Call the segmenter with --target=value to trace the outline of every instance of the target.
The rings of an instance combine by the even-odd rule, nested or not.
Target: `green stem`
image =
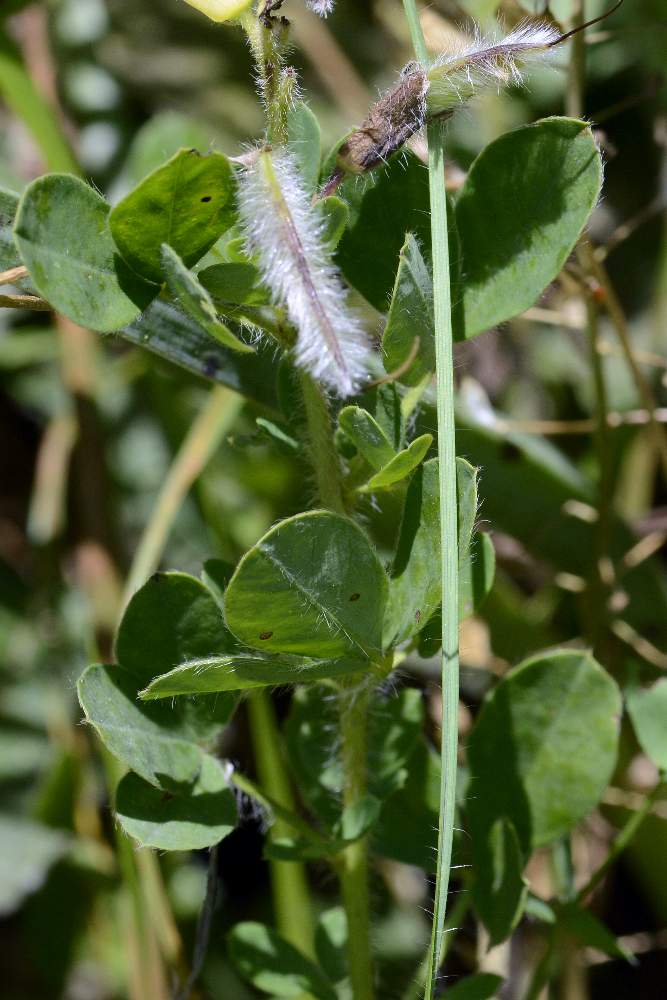
[[[290,80],[282,73],[283,67],[287,28],[276,19],[270,28],[262,17],[266,4],[260,2],[256,12],[246,12],[241,18],[241,23],[248,37],[257,68],[266,114],[267,138],[270,143],[283,144],[287,139],[287,116],[293,95],[290,91]]]
[[[627,847],[652,809],[662,785],[660,781],[646,798],[640,808],[631,814],[629,819],[619,832],[612,845],[606,858],[591,876],[586,884],[577,894],[577,901],[582,904],[602,880],[606,874]]]
[[[118,863],[125,891],[131,903],[130,922],[128,933],[130,946],[128,960],[130,967],[130,981],[128,985],[129,1000],[143,1000],[146,996],[159,1000],[167,1000],[167,990],[165,970],[160,958],[153,921],[149,912],[145,883],[138,866],[134,844],[117,823],[113,823]],[[123,767],[103,746],[101,751],[108,787],[114,788],[123,772]]]
[[[134,557],[127,580],[122,604],[124,608],[134,593],[157,568],[171,529],[182,504],[189,490],[216,450],[223,436],[232,426],[243,404],[243,398],[225,387],[216,387],[211,390],[205,405],[191,426],[170,468]]]
[[[550,934],[546,950],[536,967],[525,994],[524,1000],[539,1000],[540,994],[551,978],[554,970],[553,968],[556,956],[555,952],[556,944],[556,937],[553,929]]]
[[[331,842],[321,835],[295,812],[279,802],[260,788],[257,784],[240,772],[235,771],[230,778],[232,784],[270,812],[284,824],[289,826],[303,837],[319,848],[326,850],[332,846]]]
[[[304,403],[308,433],[308,447],[311,464],[315,474],[318,496],[323,507],[339,513],[345,513],[340,464],[333,437],[333,427],[326,399],[320,387],[308,373],[300,369],[299,377]]]
[[[471,893],[467,888],[459,894],[457,900],[451,908],[445,924],[445,930],[446,934],[443,940],[442,950],[439,957],[439,965],[441,967],[455,937],[455,932],[458,928],[461,921],[472,904]],[[419,967],[413,982],[403,996],[403,1000],[419,1000],[424,994],[429,969],[430,953],[427,953]]]
[[[270,872],[273,899],[277,929],[286,939],[306,955],[313,955],[313,921],[304,866],[300,863],[271,859]],[[282,757],[280,737],[272,702],[264,691],[256,691],[247,700],[252,743],[260,783],[263,789],[271,789],[271,797],[276,804],[293,813],[295,805],[285,765]],[[275,822],[270,831],[270,837],[275,840],[289,835],[290,824],[275,811]]]
[[[365,836],[346,847],[341,853],[337,867],[348,925],[347,946],[348,969],[354,1000],[373,1000],[373,971],[370,944],[370,909],[368,852],[367,837]],[[343,806],[349,808],[361,800],[367,792],[367,721],[370,692],[368,686],[343,689],[339,697],[341,754],[344,785]]]
[[[438,431],[442,606],[442,685],[443,713],[441,747],[441,777],[438,852],[433,923],[426,996],[426,1000],[432,999],[436,985],[444,934],[456,805],[455,798],[458,740],[459,646],[458,621],[458,561],[453,362],[447,209],[444,152],[444,122],[435,120],[428,125],[429,175],[434,303],[434,326],[436,350],[437,417]],[[403,0],[417,58],[426,65],[427,51],[414,0]]]
[[[348,925],[347,948],[348,968],[354,1000],[373,1000],[373,973],[370,943],[370,912],[368,842],[365,836],[344,848],[336,864]],[[309,454],[316,479],[320,502],[328,509],[345,514],[345,507],[342,491],[340,464],[334,443],[332,424],[326,400],[319,386],[307,373],[300,371],[299,375],[307,418]],[[357,686],[342,689],[339,696],[341,755],[344,787],[343,808],[355,805],[367,792],[367,731],[370,688]]]

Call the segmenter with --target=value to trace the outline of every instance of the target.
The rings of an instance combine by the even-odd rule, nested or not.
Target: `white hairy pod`
[[[285,150],[263,150],[241,175],[238,188],[239,212],[249,252],[257,257],[264,282],[271,292],[274,303],[286,309],[289,320],[297,331],[296,362],[332,391],[343,397],[353,394],[359,389],[366,375],[365,360],[368,354],[369,344],[360,320],[349,307],[346,292],[323,239],[323,224],[300,177],[294,158]]]

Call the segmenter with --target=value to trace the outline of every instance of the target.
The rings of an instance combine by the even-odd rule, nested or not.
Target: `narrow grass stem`
[[[466,889],[460,892],[448,915],[445,926],[445,935],[443,939],[443,944],[439,959],[439,966],[443,963],[454,939],[460,924],[472,904],[471,892]],[[413,982],[404,994],[402,1000],[420,1000],[424,993],[429,966],[429,953],[427,953],[418,969]]]
[[[459,647],[458,616],[458,562],[453,363],[447,210],[444,152],[444,123],[435,119],[428,127],[429,174],[436,358],[437,403],[442,595],[442,689],[443,709],[441,751],[441,779],[437,869],[431,946],[425,996],[429,1000],[434,996],[444,935],[455,816],[455,792],[458,740]],[[426,64],[427,52],[414,0],[403,0],[417,58]]]

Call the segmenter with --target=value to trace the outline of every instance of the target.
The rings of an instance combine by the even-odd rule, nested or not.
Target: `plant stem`
[[[326,399],[320,387],[308,373],[299,368],[298,374],[305,407],[308,435],[308,447],[310,460],[315,474],[318,496],[323,507],[339,513],[346,513],[343,498],[340,464],[333,438],[333,427]]]
[[[373,972],[370,945],[370,906],[367,838],[365,836],[347,846],[342,852],[337,867],[348,925],[347,944],[348,969],[354,1000],[373,1000]],[[342,690],[339,699],[341,751],[341,760],[344,779],[343,806],[348,809],[365,796],[367,788],[367,721],[370,691],[368,687],[359,686]]]
[[[667,433],[656,417],[656,401],[651,384],[642,371],[635,356],[627,320],[619,299],[610,281],[604,265],[591,254],[592,272],[604,294],[604,305],[618,337],[621,349],[629,368],[643,404],[649,415],[649,423],[656,450],[659,456],[665,480],[667,481]]]
[[[433,997],[438,973],[444,933],[455,817],[455,789],[457,765],[459,672],[457,510],[455,448],[453,359],[447,211],[444,153],[444,122],[435,120],[428,127],[429,174],[436,358],[437,403],[442,599],[442,687],[443,709],[441,746],[441,778],[437,868],[432,935],[426,991],[427,1000]],[[403,0],[417,58],[426,65],[427,51],[414,0]]]
[[[471,892],[466,889],[459,893],[457,900],[451,908],[445,926],[446,935],[443,939],[443,945],[438,964],[441,966],[453,941],[460,922],[466,914],[472,903]],[[418,1000],[423,996],[429,967],[430,953],[427,953],[416,974],[413,982],[403,996],[402,1000]]]
[[[370,943],[370,915],[368,841],[365,836],[344,848],[335,866],[340,880],[341,891],[348,924],[347,949],[348,968],[354,1000],[373,1000],[373,973]],[[333,438],[333,429],[326,399],[319,386],[306,372],[300,371],[299,375],[307,419],[309,453],[317,484],[320,502],[328,509],[345,514],[345,507],[342,491],[340,465]],[[339,696],[341,754],[344,786],[343,808],[356,804],[367,792],[367,730],[370,686],[342,687]]]
[[[300,863],[271,859],[270,868],[273,901],[277,928],[282,936],[306,955],[313,954],[313,921],[304,866]],[[272,702],[264,691],[256,691],[247,700],[248,712],[253,748],[260,783],[263,789],[270,790],[274,802],[294,813],[295,805],[281,750],[280,736]],[[289,836],[289,825],[276,813],[275,821],[270,831],[271,839]]]
[[[617,835],[605,859],[602,863],[590,877],[588,881],[577,894],[577,901],[582,904],[590,894],[602,880],[606,874],[629,844],[645,819],[651,812],[662,785],[660,781],[653,790],[645,798],[641,806],[632,814]]]
[[[326,851],[333,845],[297,813],[286,807],[268,794],[249,778],[240,772],[234,770],[229,779],[232,784],[273,814],[286,825],[290,827],[314,845]]]
[[[188,491],[216,450],[223,436],[232,426],[243,404],[243,398],[225,387],[213,387],[203,408],[192,424],[168,472],[150,518],[135,554],[126,583],[122,604],[124,608],[134,593],[156,569],[175,519]]]
[[[555,932],[552,930],[549,935],[546,951],[536,966],[523,1000],[538,1000],[542,991],[551,978],[553,971],[553,966],[555,958],[555,953],[556,941]]]

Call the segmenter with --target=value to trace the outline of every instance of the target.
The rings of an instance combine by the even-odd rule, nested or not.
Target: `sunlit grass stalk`
[[[429,175],[436,358],[437,401],[442,597],[442,716],[440,808],[436,881],[431,943],[425,997],[429,1000],[434,996],[444,936],[455,816],[455,789],[457,765],[459,672],[457,504],[456,489],[453,356],[447,213],[444,164],[444,123],[437,120],[428,125]],[[417,59],[426,66],[428,58],[415,0],[403,0]]]
[[[176,455],[165,479],[137,549],[128,575],[122,604],[124,609],[133,594],[157,568],[176,517],[189,490],[212,456],[226,432],[230,430],[243,404],[243,398],[230,390],[219,386],[212,389],[204,406],[192,424]]]

